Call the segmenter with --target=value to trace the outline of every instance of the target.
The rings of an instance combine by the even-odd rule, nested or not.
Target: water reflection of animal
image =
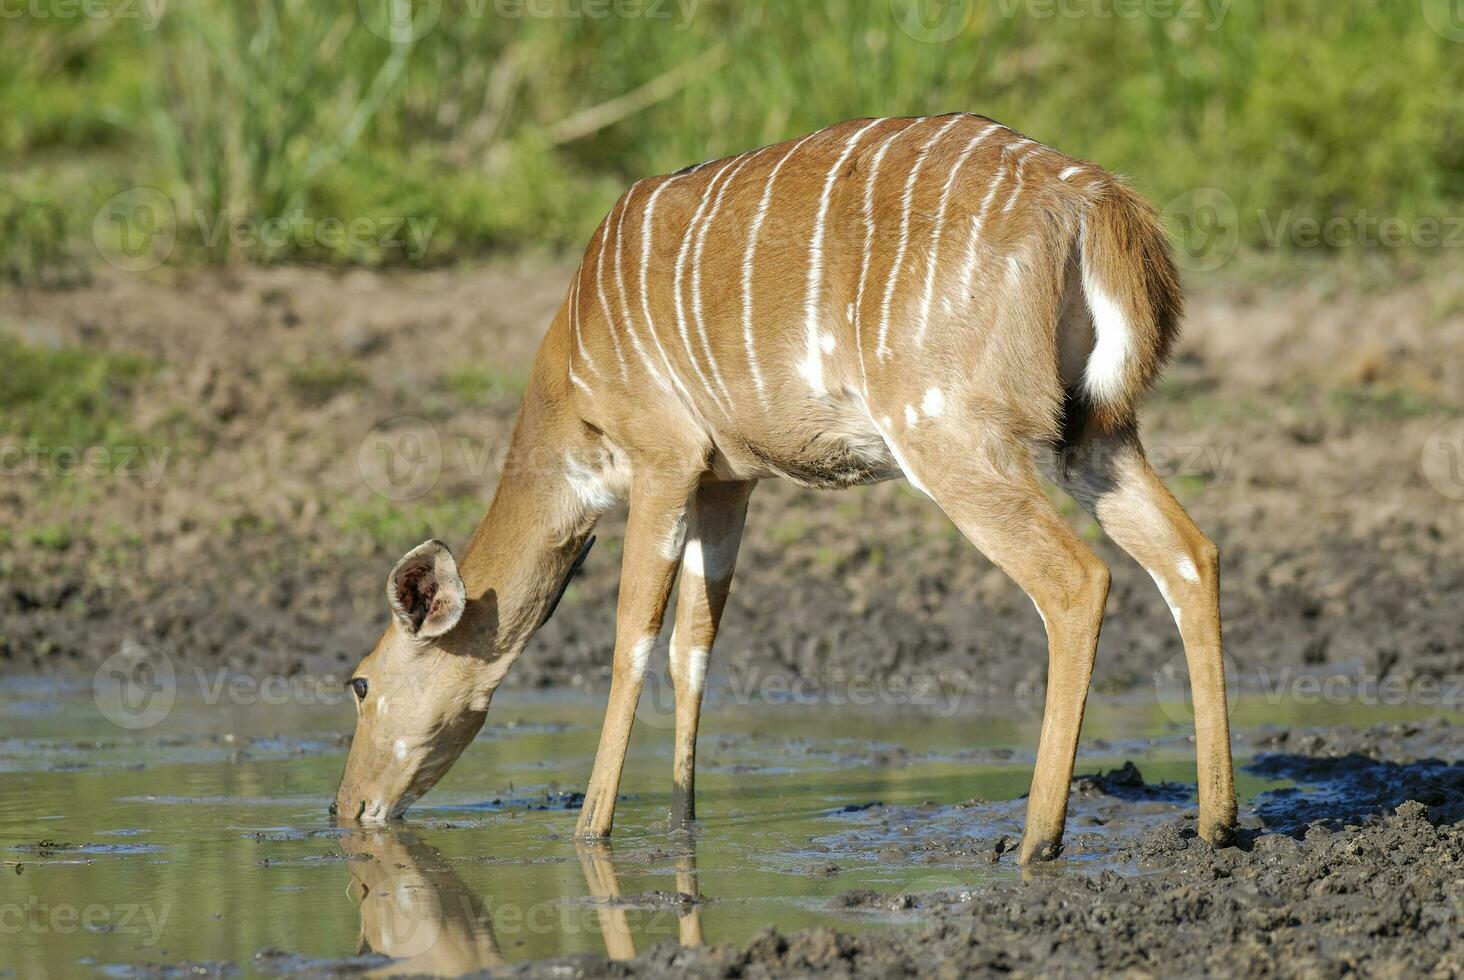
[[[627,907],[620,890],[611,848],[602,842],[582,842],[578,848],[579,859],[590,893],[597,901],[597,913],[608,956],[612,959],[630,959],[637,954],[627,915]],[[701,898],[699,888],[694,844],[688,843],[686,849],[675,855],[677,894],[671,901],[676,910],[680,943],[684,948],[700,947],[704,942],[700,908]]]
[[[505,966],[507,962],[495,936],[489,904],[471,891],[440,853],[410,832],[399,830],[366,830],[347,834],[341,841],[352,876],[352,894],[358,905],[361,925],[358,953],[379,953],[394,961],[368,974],[379,976],[418,974],[453,976]],[[633,959],[637,951],[628,911],[632,906],[621,892],[612,851],[607,844],[580,844],[578,856],[607,954],[611,959]],[[692,948],[703,943],[695,848],[691,843],[675,857],[677,895],[663,903],[676,911],[681,945]]]
[[[426,974],[453,976],[503,966],[506,962],[496,942],[488,912],[437,851],[406,831],[379,830],[351,833],[342,840],[361,917],[359,953],[376,952],[395,960],[375,975]]]

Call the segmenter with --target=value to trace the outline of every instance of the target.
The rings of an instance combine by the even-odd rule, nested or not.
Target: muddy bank
[[[627,964],[587,957],[521,966],[515,976],[762,977],[805,975],[848,977],[1073,976],[1167,976],[1326,977],[1343,976],[1446,977],[1464,972],[1464,808],[1464,766],[1430,758],[1404,759],[1407,744],[1426,749],[1445,738],[1458,748],[1458,729],[1444,722],[1418,726],[1325,730],[1279,735],[1281,752],[1258,758],[1255,770],[1295,778],[1302,790],[1266,793],[1247,814],[1236,845],[1217,850],[1197,840],[1185,819],[1171,816],[1154,826],[1130,819],[1133,801],[1169,802],[1174,788],[1146,785],[1135,767],[1077,779],[1075,809],[1092,811],[1091,802],[1127,814],[1126,827],[1102,846],[1104,871],[1085,870],[1083,835],[1061,860],[1018,878],[972,888],[902,896],[857,890],[839,898],[844,907],[907,915],[909,928],[854,935],[824,928],[785,935],[772,928],[749,943],[691,951],[666,942]],[[1378,767],[1390,767],[1394,777],[1380,780]],[[999,846],[990,860],[1011,861]]]
[[[432,535],[461,548],[490,496],[528,362],[566,280],[563,268],[506,265],[488,269],[394,275],[279,269],[202,273],[167,282],[116,276],[70,292],[0,292],[0,336],[29,349],[132,359],[125,379],[6,410],[13,426],[32,409],[78,423],[49,425],[50,441],[9,457],[0,492],[0,672],[88,673],[126,641],[187,666],[288,674],[348,671],[385,624],[381,580],[401,552]],[[1464,587],[1464,508],[1424,477],[1419,460],[1429,434],[1464,412],[1464,318],[1456,284],[1420,282],[1385,294],[1317,294],[1249,288],[1197,291],[1177,362],[1146,414],[1146,437],[1162,472],[1221,548],[1228,653],[1243,678],[1287,684],[1282,668],[1399,679],[1408,696],[1422,680],[1464,673],[1456,597]],[[855,680],[903,679],[969,694],[1039,696],[1046,667],[1042,627],[1028,600],[966,542],[934,506],[901,484],[830,495],[769,483],[754,495],[739,574],[711,672],[714,683],[804,676],[827,692]],[[510,685],[603,684],[608,676],[622,513],[603,520],[599,545],[550,624],[509,675]],[[1181,644],[1151,580],[1075,512],[1071,517],[1115,571],[1095,682],[1100,691],[1146,688],[1182,669]],[[105,467],[80,472],[59,449],[102,449]],[[415,419],[411,444],[380,440],[403,417]],[[390,464],[415,474],[401,485],[387,478]]]

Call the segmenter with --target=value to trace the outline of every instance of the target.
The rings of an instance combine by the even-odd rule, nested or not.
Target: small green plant
[[[443,377],[442,384],[449,394],[460,404],[469,407],[488,407],[501,401],[517,398],[522,392],[527,379],[521,373],[513,372],[502,372],[484,368],[469,368],[451,372]]]
[[[1329,407],[1349,422],[1361,424],[1409,419],[1456,412],[1458,408],[1426,392],[1405,384],[1359,384],[1337,387],[1328,392]]]
[[[287,384],[294,396],[303,404],[310,407],[319,407],[346,391],[363,387],[368,383],[365,375],[350,365],[336,360],[312,360],[288,365],[285,370]]]
[[[152,372],[154,365],[142,358],[98,350],[67,347],[49,348],[27,344],[11,335],[0,334],[0,428],[0,435],[22,443],[33,443],[48,451],[65,447],[78,453],[90,447],[142,442],[124,420],[126,404],[135,386]]]
[[[403,551],[433,537],[451,541],[465,541],[486,508],[486,502],[470,497],[464,497],[446,500],[397,502],[377,497],[365,503],[351,504],[333,513],[331,520],[336,527],[373,550],[391,552]]]

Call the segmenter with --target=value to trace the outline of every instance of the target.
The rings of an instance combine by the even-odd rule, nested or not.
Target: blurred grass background
[[[1124,174],[1159,204],[1197,187],[1220,188],[1235,202],[1241,243],[1262,250],[1270,221],[1366,214],[1413,220],[1464,214],[1464,46],[1433,29],[1420,3],[1341,4],[1317,0],[1152,2],[1149,15],[1113,16],[1112,2],[1073,0],[1065,17],[1047,0],[973,0],[946,5],[965,25],[950,39],[932,44],[901,28],[924,0],[649,0],[585,5],[585,0],[186,0],[97,0],[107,16],[34,16],[58,4],[41,0],[4,21],[0,53],[0,277],[22,282],[63,278],[95,260],[93,225],[105,200],[138,185],[161,190],[179,215],[176,262],[283,261],[377,265],[442,263],[525,249],[578,248],[622,188],[635,178],[789,137],[850,117],[974,110]],[[430,240],[420,252],[302,233],[242,246],[209,234],[220,218],[301,225],[320,218],[432,221]]]

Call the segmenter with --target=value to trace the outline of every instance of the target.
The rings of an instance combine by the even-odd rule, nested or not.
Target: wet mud
[[[911,927],[856,935],[827,928],[784,934],[772,928],[748,943],[692,951],[666,943],[626,964],[584,958],[522,967],[518,976],[869,977],[1057,976],[1450,977],[1464,971],[1464,812],[1460,808],[1462,770],[1438,758],[1407,758],[1410,747],[1425,750],[1444,741],[1461,750],[1458,727],[1437,723],[1263,735],[1296,749],[1257,758],[1253,772],[1296,780],[1299,788],[1267,791],[1242,815],[1244,827],[1233,846],[1216,849],[1199,840],[1183,816],[1158,814],[1158,822],[1134,818],[1133,802],[1169,805],[1184,794],[1181,786],[1147,784],[1135,765],[1074,780],[1076,817],[1123,814],[1100,844],[1078,831],[1059,861],[994,883],[921,894],[852,890],[835,900],[842,908],[905,916]],[[926,814],[907,810],[894,821],[917,821]],[[986,852],[992,859],[1010,860],[1000,845]],[[1101,869],[1084,867],[1094,853],[1102,853]]]

